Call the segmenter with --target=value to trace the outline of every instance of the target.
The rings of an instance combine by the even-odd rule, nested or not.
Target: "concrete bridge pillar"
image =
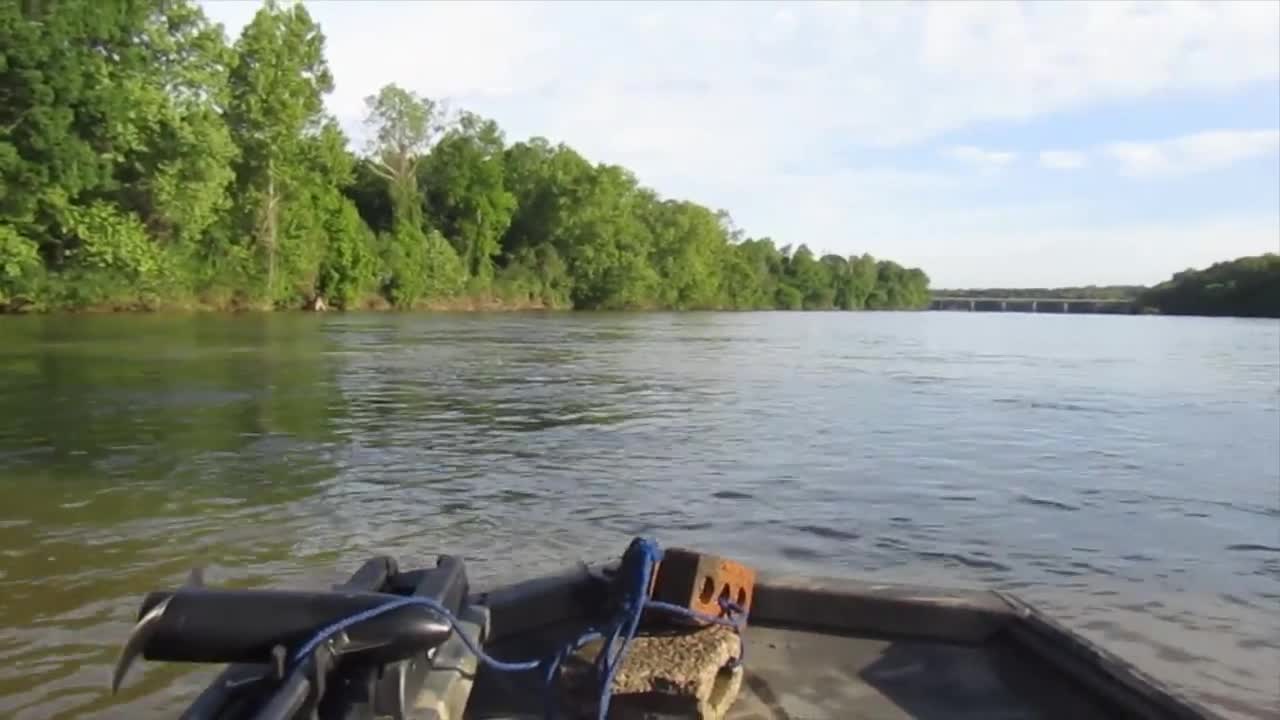
[[[1032,300],[1031,307],[1031,312],[1036,314],[1037,310],[1038,303],[1036,300]]]

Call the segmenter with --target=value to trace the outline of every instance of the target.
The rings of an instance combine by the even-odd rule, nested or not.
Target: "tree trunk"
[[[277,241],[277,199],[274,180],[273,161],[269,160],[268,165],[267,209],[266,226],[266,242],[268,254],[267,293],[269,302],[274,302],[275,269]]]

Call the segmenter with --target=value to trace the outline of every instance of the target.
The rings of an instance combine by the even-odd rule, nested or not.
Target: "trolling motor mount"
[[[279,720],[328,716],[324,708],[365,705],[384,715],[403,718],[408,704],[424,684],[431,654],[452,635],[453,627],[438,612],[421,604],[405,604],[376,613],[376,609],[412,597],[428,598],[456,616],[461,612],[469,590],[461,559],[440,555],[434,568],[399,574],[392,558],[371,558],[345,583],[327,591],[208,588],[197,572],[182,589],[148,593],[140,606],[138,621],[122,651],[111,682],[116,692],[134,660],[230,664],[194,703],[183,717],[224,719],[246,717]],[[350,625],[330,635],[326,632],[341,622]]]

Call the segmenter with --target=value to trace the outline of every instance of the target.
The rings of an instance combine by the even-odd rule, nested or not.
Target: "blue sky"
[[[840,254],[867,252],[925,268],[936,287],[1023,286],[1158,282],[1176,271],[1243,254],[1280,250],[1280,2],[1073,2],[1043,3],[747,2],[467,3],[329,0],[305,4],[322,25],[337,86],[327,105],[360,147],[364,98],[388,81],[498,120],[512,142],[538,135],[573,146],[593,161],[624,164],[660,193],[726,209],[747,234]],[[207,0],[204,9],[234,37],[259,5],[255,1]]]

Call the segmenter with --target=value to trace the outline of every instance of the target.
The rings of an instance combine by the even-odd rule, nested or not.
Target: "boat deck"
[[[1061,674],[1048,669],[1040,659],[998,641],[975,646],[912,640],[888,640],[775,627],[754,626],[747,629],[747,653],[741,689],[726,720],[902,720],[906,719],[1039,720],[1122,717],[1108,711]],[[491,720],[541,717],[542,689],[534,679],[480,671],[466,718]],[[575,626],[528,637],[496,650],[510,656],[545,653],[579,630]]]
[[[747,636],[743,680],[726,720],[1058,720],[1123,718],[1204,720],[1212,714],[1175,696],[1154,680],[1067,631],[1014,598],[993,593],[877,585],[817,578],[767,578],[758,587]],[[594,604],[579,578],[576,584],[569,576],[518,587],[489,596],[494,634],[490,649],[499,657],[543,657],[579,634],[586,620],[573,609]],[[545,693],[537,674],[499,674],[480,669],[464,717],[475,720],[542,718]]]
[[[1063,681],[1062,675],[1048,672],[1037,659],[998,643],[975,646],[950,645],[916,640],[880,640],[756,626],[748,632],[748,660],[740,694],[727,717],[733,720],[816,720],[820,718],[848,718],[852,720],[883,720],[953,718],[994,719],[1107,718],[1106,711]]]

